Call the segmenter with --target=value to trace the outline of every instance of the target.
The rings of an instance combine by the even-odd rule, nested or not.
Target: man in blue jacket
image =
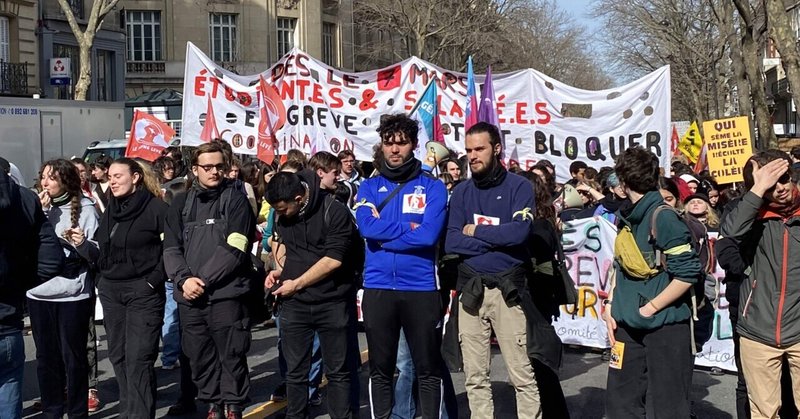
[[[436,179],[423,174],[420,161],[414,158],[413,152],[418,144],[418,124],[405,114],[384,116],[378,129],[381,141],[375,163],[380,175],[363,181],[358,193],[359,201],[356,205],[356,217],[359,231],[367,241],[362,308],[366,333],[370,354],[370,398],[374,418],[388,418],[391,414],[393,402],[393,382],[400,329],[405,332],[418,378],[422,418],[438,418],[441,398],[441,359],[440,350],[443,309],[435,270],[436,246],[445,223],[447,202],[447,192],[444,184]]]
[[[518,418],[541,418],[540,399],[527,349],[526,315],[522,307],[523,299],[529,298],[526,286],[526,263],[531,259],[526,246],[533,220],[531,210],[534,206],[534,194],[529,182],[520,176],[510,173],[501,165],[499,156],[502,151],[499,129],[489,123],[477,123],[467,131],[465,145],[472,175],[471,181],[463,182],[456,187],[451,197],[450,210],[445,247],[446,252],[463,255],[464,261],[459,268],[457,288],[460,293],[458,322],[466,379],[465,385],[473,418],[494,418],[494,413],[490,377],[490,336],[494,330],[507,367],[510,381],[516,392]]]

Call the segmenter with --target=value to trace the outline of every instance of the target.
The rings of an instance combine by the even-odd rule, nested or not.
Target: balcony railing
[[[23,95],[28,95],[28,63],[11,63],[0,61],[0,94]]]
[[[152,74],[165,74],[165,62],[161,61],[152,61],[150,62],[127,62],[126,67],[127,73]]]

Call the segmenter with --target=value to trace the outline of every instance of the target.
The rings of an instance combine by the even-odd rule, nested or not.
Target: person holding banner
[[[445,246],[445,253],[462,255],[464,259],[458,269],[457,289],[460,293],[458,323],[466,381],[465,385],[473,418],[494,418],[494,409],[490,378],[491,332],[495,332],[508,372],[510,381],[516,392],[518,418],[542,418],[539,392],[527,348],[529,339],[526,329],[527,322],[535,320],[529,310],[533,305],[526,282],[530,257],[528,246],[533,218],[534,202],[533,188],[525,178],[509,172],[502,166],[500,159],[502,148],[500,133],[496,126],[480,121],[467,131],[465,145],[473,178],[458,185],[452,194]]]
[[[721,234],[736,241],[752,271],[743,281],[740,287],[741,304],[736,329],[740,337],[740,357],[748,393],[752,418],[775,418],[781,406],[780,377],[784,363],[788,363],[792,378],[795,404],[800,406],[800,308],[796,302],[800,287],[800,260],[794,256],[800,248],[800,193],[791,178],[790,168],[792,161],[787,153],[777,150],[767,150],[754,155],[742,169],[745,185],[749,190],[726,216],[721,227]]]
[[[659,162],[656,156],[639,146],[624,151],[617,160],[615,171],[632,204],[620,209],[620,231],[615,243],[617,274],[607,299],[603,301],[603,315],[612,347],[609,365],[606,398],[606,412],[609,419],[632,418],[690,418],[689,398],[693,366],[692,339],[690,321],[692,315],[690,289],[703,276],[700,262],[692,247],[691,236],[687,226],[673,209],[665,205],[659,190]]]

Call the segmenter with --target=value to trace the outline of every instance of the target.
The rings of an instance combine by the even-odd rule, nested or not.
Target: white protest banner
[[[719,289],[718,306],[714,312],[713,323],[713,328],[711,338],[704,344],[702,352],[696,355],[695,364],[707,367],[716,367],[730,371],[737,371],[734,358],[733,331],[729,316],[729,307],[727,299],[725,298],[726,286],[723,282],[725,277],[725,273],[717,263],[714,275],[719,284]],[[715,242],[719,233],[709,233],[709,242]],[[739,284],[731,284],[735,287]]]
[[[559,319],[554,322],[554,326],[563,343],[598,348],[609,348],[607,330],[602,317],[602,299],[607,298],[610,287],[609,274],[613,261],[613,247],[617,232],[615,225],[603,218],[595,217],[565,223],[562,238],[568,271],[576,283],[578,294],[578,304],[562,306]],[[728,303],[725,297],[724,271],[717,265],[714,276],[720,283],[720,294],[718,298],[718,308],[714,310],[712,335],[703,347],[703,351],[696,355],[695,364],[700,366],[715,367],[730,371],[736,371],[733,354],[732,329],[728,311]],[[715,241],[718,233],[709,233],[709,242]]]
[[[562,241],[568,270],[577,287],[578,295],[577,305],[562,305],[559,319],[553,324],[563,343],[600,348],[608,348],[607,329],[601,316],[603,308],[602,300],[607,298],[611,283],[609,278],[614,256],[614,243],[617,233],[616,226],[601,216],[564,223]]]
[[[337,153],[345,149],[352,149],[359,160],[371,160],[372,146],[378,143],[377,128],[382,114],[410,111],[430,81],[437,82],[440,118],[447,146],[460,154],[464,152],[464,111],[466,104],[466,74],[442,69],[415,57],[383,69],[358,73],[347,73],[328,66],[296,48],[260,75],[237,75],[217,65],[189,42],[187,48],[183,101],[182,140],[185,145],[198,145],[210,99],[220,136],[231,143],[236,153],[256,155],[259,115],[259,76],[274,87],[283,101],[285,111],[276,123],[277,154],[284,154],[293,147],[309,153],[318,136],[324,137],[317,149]],[[509,156],[518,156],[521,167],[526,168],[543,159],[549,160],[557,167],[566,169],[573,160],[582,160],[595,167],[613,165],[613,159],[628,147],[639,144],[658,155],[661,166],[669,170],[671,125],[670,78],[669,67],[663,67],[646,76],[619,88],[597,91],[588,91],[569,86],[532,69],[493,75],[494,86],[500,125],[505,136]],[[560,181],[565,181],[569,175],[565,169],[557,172]],[[476,82],[483,82],[484,76],[476,74]]]

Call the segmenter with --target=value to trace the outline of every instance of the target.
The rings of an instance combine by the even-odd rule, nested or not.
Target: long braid
[[[72,197],[71,202],[71,225],[73,229],[79,227],[79,223],[82,207],[81,203],[82,195],[80,194]]]

